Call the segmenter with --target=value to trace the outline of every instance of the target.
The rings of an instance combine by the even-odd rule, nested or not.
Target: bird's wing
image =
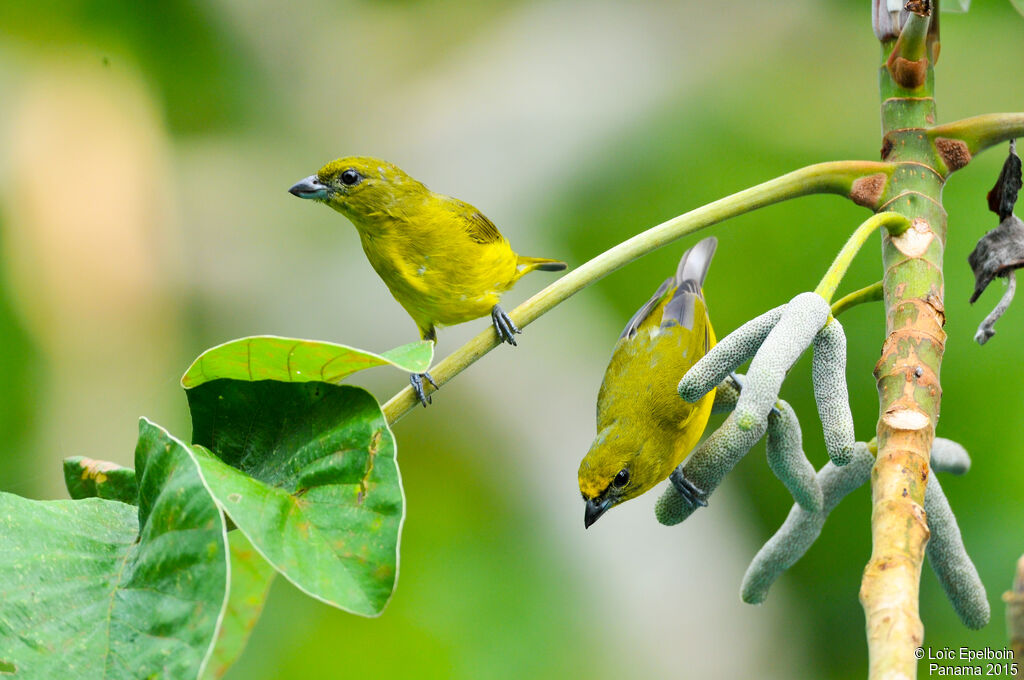
[[[455,220],[465,231],[468,237],[473,241],[480,244],[496,243],[502,241],[503,237],[495,224],[472,205],[458,199],[450,197],[443,197],[448,203],[448,207],[453,215]]]
[[[494,224],[488,218],[478,211],[469,215],[466,225],[468,234],[473,241],[483,244],[498,242],[504,239]]]
[[[620,339],[635,336],[638,328],[643,322],[647,318],[663,299],[669,288],[675,284],[675,277],[668,277],[661,285],[654,294],[633,316],[628,322],[624,330],[620,335]]]
[[[632,316],[619,338],[633,337],[639,327],[657,308],[663,302],[666,295],[670,295],[669,299],[664,303],[660,325],[664,326],[676,324],[692,330],[694,325],[695,309],[695,299],[702,296],[701,289],[717,245],[717,239],[712,236],[703,240],[684,253],[680,261],[675,275],[665,280],[650,299]]]

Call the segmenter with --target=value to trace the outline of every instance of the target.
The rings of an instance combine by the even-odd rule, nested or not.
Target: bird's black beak
[[[322,200],[327,197],[327,187],[321,183],[316,175],[312,175],[298,182],[289,189],[290,193],[300,198]]]
[[[611,507],[612,503],[610,499],[600,500],[595,498],[586,500],[585,511],[585,528],[589,528],[593,523]]]

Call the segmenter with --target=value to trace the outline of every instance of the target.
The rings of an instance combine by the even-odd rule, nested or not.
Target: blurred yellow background
[[[879,157],[878,45],[871,31],[869,0],[672,2],[411,0],[283,3],[247,0],[132,2],[125,0],[8,0],[0,6],[0,228],[3,257],[0,321],[2,367],[0,489],[35,498],[65,497],[59,460],[74,454],[131,464],[138,418],[145,414],[185,439],[191,432],[179,375],[201,350],[234,337],[266,333],[330,340],[379,351],[417,339],[416,328],[366,263],[353,229],[341,216],[290,197],[287,188],[333,158],[361,153],[389,159],[432,188],[477,204],[521,251],[566,259],[572,268],[643,228],[750,185],[814,161]],[[527,329],[517,348],[500,347],[395,427],[408,504],[397,593],[381,619],[364,620],[318,604],[279,578],[247,651],[228,678],[251,680],[301,677],[450,678],[863,677],[867,667],[858,581],[870,550],[868,491],[860,489],[836,510],[810,554],[778,582],[764,607],[743,605],[737,591],[748,561],[786,516],[791,503],[756,447],[704,509],[678,528],[658,526],[651,511],[658,491],[616,509],[585,533],[575,471],[593,436],[596,391],[620,328],[699,236],[655,252],[578,295]],[[921,582],[927,645],[1003,647],[1007,642],[999,594],[1009,586],[1015,561],[1024,552],[1023,301],[1017,300],[984,349],[971,341],[975,328],[999,297],[999,283],[972,308],[967,252],[997,221],[984,202],[1005,155],[1003,149],[988,151],[950,181],[945,194],[950,233],[946,261],[947,347],[940,435],[963,442],[975,459],[968,477],[943,481],[993,605],[993,622],[979,633],[963,629],[927,566]],[[811,197],[743,217],[714,229],[721,243],[705,289],[718,334],[814,285],[865,210],[834,197]],[[1024,108],[1024,19],[1005,1],[988,0],[966,14],[944,14],[936,90],[940,120]],[[872,375],[885,327],[880,306],[848,313],[849,379],[859,439],[871,438],[878,407]],[[782,392],[802,417],[806,449],[816,466],[825,461],[806,359],[793,370]],[[354,377],[383,401],[408,382],[401,373],[379,369]],[[879,279],[877,249],[867,248],[841,292]],[[444,356],[485,326],[486,319],[441,331],[438,354]],[[506,297],[507,310],[546,284],[537,273]]]

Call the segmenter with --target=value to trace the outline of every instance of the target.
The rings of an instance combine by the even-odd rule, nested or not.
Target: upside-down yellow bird
[[[461,200],[435,193],[391,163],[368,157],[349,157],[332,161],[310,176],[293,185],[289,191],[299,197],[325,203],[348,218],[357,229],[365,255],[393,295],[415,321],[423,339],[436,341],[436,326],[461,323],[490,314],[499,339],[515,346],[514,334],[521,332],[498,304],[501,294],[510,289],[523,275],[535,270],[558,271],[566,268],[565,262],[517,255],[495,225],[476,208]],[[423,378],[433,384],[429,374],[413,374],[410,379],[424,407],[429,401],[423,390]]]
[[[689,368],[716,343],[702,288],[717,242],[714,237],[703,239],[683,255],[674,276],[668,278],[630,320],[615,347],[597,398],[597,436],[579,467],[578,480],[585,505],[585,524],[587,528],[610,508],[643,493],[667,478],[700,439],[709,417],[714,397],[714,389],[696,403],[685,402],[678,394],[676,385]],[[680,491],[702,504],[699,490],[691,487]]]

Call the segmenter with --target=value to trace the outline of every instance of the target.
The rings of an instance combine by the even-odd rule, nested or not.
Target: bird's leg
[[[521,332],[515,325],[509,316],[499,305],[495,305],[491,312],[492,322],[498,335],[500,341],[506,342],[513,346],[517,345],[513,335]]]
[[[670,475],[669,480],[682,497],[693,507],[707,507],[708,503],[704,498],[704,493],[692,483],[686,479],[680,466]]]
[[[432,398],[425,394],[423,386],[423,379],[426,379],[429,384],[432,385],[435,391],[439,388],[432,378],[429,373],[414,373],[410,374],[410,381],[415,392],[421,404],[425,407],[432,402]]]

